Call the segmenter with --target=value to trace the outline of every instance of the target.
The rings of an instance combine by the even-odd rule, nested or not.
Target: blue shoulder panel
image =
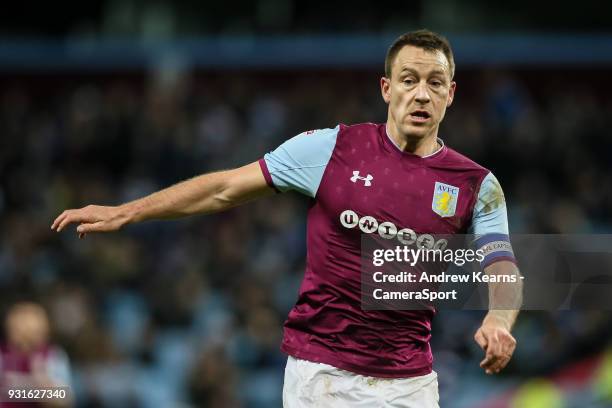
[[[471,226],[468,233],[478,236],[489,234],[509,234],[506,205],[504,195],[501,187],[495,176],[490,172],[482,181],[476,203],[474,209]]]
[[[271,177],[274,186],[281,192],[295,190],[311,197],[315,197],[327,165],[334,149],[339,130],[339,126],[333,129],[323,129],[301,133],[285,142],[272,152],[265,154],[264,160]]]
[[[475,235],[475,245],[477,249],[482,251],[484,256],[481,266],[485,268],[497,261],[506,260],[516,263],[509,237],[509,231],[507,217],[507,213],[503,191],[498,181],[491,172],[482,181],[473,214],[472,223],[468,232]]]

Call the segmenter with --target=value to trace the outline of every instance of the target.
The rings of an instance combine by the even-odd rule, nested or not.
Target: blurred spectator
[[[38,303],[22,302],[14,305],[8,311],[5,322],[5,330],[6,340],[0,348],[0,367],[1,383],[5,388],[14,389],[39,390],[54,387],[68,387],[67,392],[70,393],[70,371],[68,358],[65,352],[57,346],[50,343],[49,332],[49,321],[45,311]],[[57,398],[45,403],[0,403],[1,407],[24,406],[71,406],[70,398],[62,399]]]
[[[197,406],[215,408],[238,408],[242,406],[238,401],[236,397],[237,378],[238,376],[236,370],[226,358],[222,350],[217,348],[202,354],[197,360],[190,378],[189,389],[193,400]]]

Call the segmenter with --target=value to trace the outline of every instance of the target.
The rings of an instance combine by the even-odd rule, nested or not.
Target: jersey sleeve
[[[321,182],[324,172],[333,152],[339,130],[339,126],[333,129],[321,129],[302,133],[286,141],[273,151],[264,155],[259,163],[267,183],[277,191],[282,192],[293,190],[314,198]]]
[[[477,250],[483,251],[484,259],[481,266],[484,268],[500,260],[508,260],[516,263],[509,237],[509,232],[506,206],[503,191],[497,179],[492,173],[488,173],[482,181],[474,209],[471,225],[468,232],[475,235],[475,245]]]

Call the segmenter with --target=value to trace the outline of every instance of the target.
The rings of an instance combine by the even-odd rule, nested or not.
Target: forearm
[[[515,322],[522,304],[523,281],[520,272],[514,263],[507,261],[500,261],[491,265],[485,269],[485,274],[498,276],[498,282],[489,282],[489,311],[484,321],[495,320],[502,324],[510,331]],[[504,281],[505,277],[513,277],[514,281],[508,282]]]
[[[231,198],[224,194],[227,186],[227,180],[232,170],[201,175],[184,181],[137,200],[119,206],[120,212],[124,214],[128,223],[138,222],[153,219],[169,219],[201,213],[211,213],[223,210],[232,206]]]
[[[152,219],[168,219],[197,214],[206,214],[225,210],[247,202],[253,199],[273,193],[273,189],[268,186],[257,162],[239,168],[207,174],[192,178],[138,200],[119,206],[120,212],[125,213],[126,223],[137,222]]]
[[[51,226],[52,230],[60,231],[72,223],[78,223],[77,231],[81,237],[90,232],[105,232],[116,231],[126,224],[152,219],[167,219],[202,213],[212,213],[233,207],[262,196],[273,193],[273,189],[269,187],[257,161],[240,168],[203,175],[190,179],[140,199],[118,206],[103,206],[91,205],[78,209],[65,210],[54,221]]]

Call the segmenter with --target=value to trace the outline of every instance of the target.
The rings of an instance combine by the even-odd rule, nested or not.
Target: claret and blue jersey
[[[491,172],[443,144],[431,155],[422,157],[400,150],[388,135],[385,124],[367,123],[305,132],[287,141],[259,161],[267,183],[280,192],[295,190],[311,198],[307,224],[307,264],[297,303],[291,311],[285,324],[282,351],[299,358],[328,364],[363,375],[394,378],[424,375],[432,371],[432,357],[429,342],[434,310],[386,311],[365,311],[360,308],[361,233],[375,233],[387,238],[394,237],[404,244],[435,245],[430,240],[433,234],[473,234],[478,237],[477,246],[488,248],[483,267],[501,259],[513,260],[510,245],[486,245],[492,242],[509,242],[506,209],[501,187]]]

